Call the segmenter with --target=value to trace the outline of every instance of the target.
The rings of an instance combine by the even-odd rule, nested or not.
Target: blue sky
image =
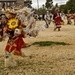
[[[59,5],[64,4],[69,0],[53,0],[53,1],[54,6],[57,2]],[[45,1],[47,0],[38,0],[39,2],[39,7],[40,7],[47,2]],[[32,0],[32,4],[33,2],[32,7],[37,8],[37,0]]]

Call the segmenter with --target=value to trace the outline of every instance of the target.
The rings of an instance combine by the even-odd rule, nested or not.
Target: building
[[[4,7],[2,8],[7,7],[13,6],[20,5],[24,6],[24,0],[0,0],[0,7]]]
[[[24,5],[24,0],[16,0],[16,4],[19,5],[25,6]]]

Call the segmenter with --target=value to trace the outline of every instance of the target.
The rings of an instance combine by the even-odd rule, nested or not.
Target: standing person
[[[24,37],[24,35],[19,28],[16,28],[15,31],[10,31],[10,36],[5,49],[6,51],[4,52],[8,52],[5,54],[10,53],[12,53],[16,55],[22,55],[21,49],[24,45],[25,47],[25,43],[23,39]]]
[[[58,30],[59,32],[61,27],[61,22],[60,24],[61,20],[61,18],[59,12],[59,10],[57,8],[56,11],[54,13],[53,17],[55,24],[54,32],[57,28]]]
[[[75,26],[75,12],[73,15],[74,23]]]
[[[23,47],[27,47],[28,45],[29,44],[25,43],[23,39],[25,34],[20,26],[22,26],[21,21],[20,23],[20,19],[19,21],[16,17],[15,19],[16,15],[17,14],[10,13],[10,16],[8,17],[7,26],[7,31],[9,38],[5,48],[5,53],[6,55],[13,54],[21,56],[22,55],[21,48]]]
[[[61,18],[62,22],[61,20],[62,25],[64,25],[65,19],[65,15],[63,11],[63,9],[60,13]]]
[[[70,10],[68,10],[67,17],[67,24],[71,24],[72,22],[71,21],[71,17]]]
[[[4,30],[7,22],[7,18],[5,14],[1,14],[0,27],[0,31],[2,40],[4,40]]]
[[[50,13],[48,10],[44,16],[44,19],[46,23],[46,28],[49,28],[50,22],[51,22]]]

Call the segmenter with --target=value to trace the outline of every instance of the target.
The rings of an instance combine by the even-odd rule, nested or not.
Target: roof
[[[15,1],[17,0],[0,0],[0,2],[10,2]]]

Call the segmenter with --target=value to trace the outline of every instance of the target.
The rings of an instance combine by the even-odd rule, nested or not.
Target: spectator
[[[48,10],[44,16],[44,19],[46,23],[46,28],[48,28],[50,24],[51,20],[50,16],[50,12]]]

